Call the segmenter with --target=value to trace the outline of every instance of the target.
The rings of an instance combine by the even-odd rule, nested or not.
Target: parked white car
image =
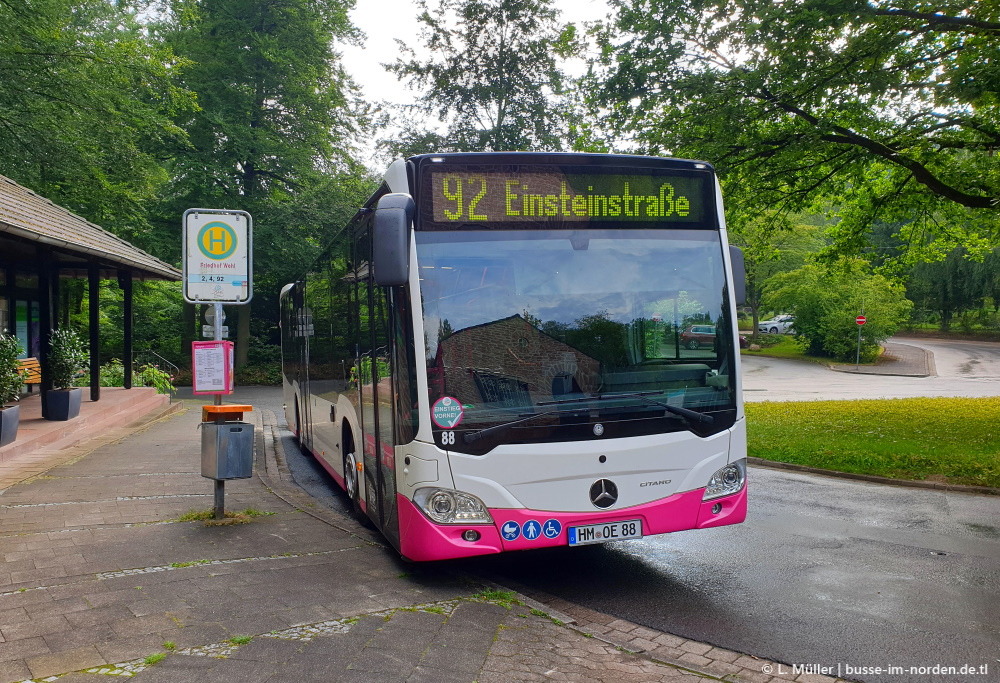
[[[772,319],[760,322],[758,326],[758,331],[762,333],[779,334],[786,334],[792,332],[795,318],[793,315],[778,315]]]

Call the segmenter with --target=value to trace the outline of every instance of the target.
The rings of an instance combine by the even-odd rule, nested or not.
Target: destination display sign
[[[663,222],[694,224],[703,222],[706,214],[706,186],[712,175],[705,173],[680,174],[626,173],[569,173],[538,171],[456,170],[444,168],[431,171],[423,189],[422,218],[438,226],[460,225],[473,230],[477,223],[514,223],[581,224],[594,222],[607,223],[654,224]]]

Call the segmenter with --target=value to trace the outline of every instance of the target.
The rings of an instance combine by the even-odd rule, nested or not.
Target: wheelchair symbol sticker
[[[542,527],[542,534],[548,539],[555,539],[560,535],[562,528],[561,523],[554,519],[550,519],[545,522]]]

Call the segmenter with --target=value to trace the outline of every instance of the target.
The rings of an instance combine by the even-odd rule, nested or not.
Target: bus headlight
[[[413,500],[431,520],[440,524],[492,524],[493,520],[484,503],[476,497],[469,494],[449,489],[433,488],[421,488],[416,491]]]
[[[712,475],[703,495],[703,500],[705,501],[733,494],[739,492],[745,484],[746,466],[746,459],[739,459],[718,470]]]

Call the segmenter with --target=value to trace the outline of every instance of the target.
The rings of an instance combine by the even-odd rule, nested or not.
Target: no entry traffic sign
[[[866,322],[866,317],[863,315],[858,315],[856,318],[856,323],[860,326],[865,324]]]

